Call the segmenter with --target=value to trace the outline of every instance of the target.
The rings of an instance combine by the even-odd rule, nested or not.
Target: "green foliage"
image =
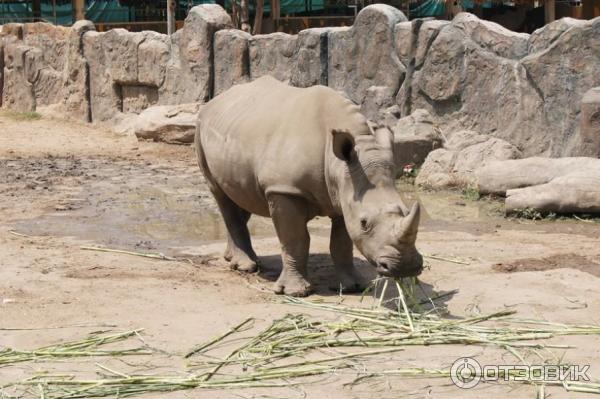
[[[34,112],[18,112],[7,110],[0,111],[0,115],[16,121],[31,121],[38,120],[42,118],[41,114]]]
[[[527,219],[534,220],[540,220],[544,219],[544,217],[541,212],[537,210],[532,208],[526,207],[527,208],[523,208],[515,209],[511,214],[511,215],[517,218]]]
[[[472,187],[468,187],[464,189],[463,188],[462,194],[464,198],[470,200],[475,201],[480,199],[480,195],[478,190],[476,188]]]

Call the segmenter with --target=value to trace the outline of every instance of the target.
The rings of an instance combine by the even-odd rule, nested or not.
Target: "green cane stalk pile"
[[[508,351],[522,364],[528,364],[522,351],[536,354],[544,363],[557,364],[561,362],[551,349],[565,350],[573,347],[547,342],[554,337],[577,335],[600,335],[600,325],[572,325],[514,318],[514,310],[451,320],[429,297],[424,301],[417,299],[416,288],[422,288],[416,278],[405,281],[385,280],[380,293],[374,294],[374,306],[348,306],[339,301],[312,301],[284,296],[283,303],[298,309],[306,309],[323,316],[318,317],[299,312],[287,314],[252,336],[238,337],[254,328],[254,318],[247,318],[229,330],[187,351],[182,357],[189,360],[186,370],[167,375],[132,375],[101,366],[101,379],[79,379],[74,376],[40,374],[2,387],[0,397],[11,397],[5,393],[8,388],[21,388],[26,394],[46,398],[126,397],[151,392],[164,392],[192,389],[208,389],[272,387],[285,387],[310,381],[311,376],[353,375],[355,384],[369,378],[408,377],[449,378],[451,370],[444,368],[369,368],[367,360],[384,356],[388,362],[402,362],[402,354],[395,353],[409,346],[464,345],[488,346]],[[0,367],[14,362],[70,356],[121,356],[127,354],[147,354],[139,348],[123,352],[101,351],[96,347],[106,342],[95,339],[29,352],[8,351],[0,352]],[[600,394],[600,384],[593,382],[573,382],[543,381],[508,375],[510,381],[535,385],[538,396],[544,397],[544,386],[558,385],[569,391]],[[390,285],[395,286],[398,296],[390,300],[385,299]],[[212,352],[230,347],[234,348],[221,357],[215,357]],[[111,339],[122,339],[123,335],[114,335]]]

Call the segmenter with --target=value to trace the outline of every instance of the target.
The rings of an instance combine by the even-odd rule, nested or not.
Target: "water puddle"
[[[57,199],[41,217],[19,221],[11,225],[18,231],[29,235],[71,236],[106,246],[160,251],[168,253],[179,248],[187,248],[226,238],[226,231],[215,203],[196,165],[151,165],[142,161],[94,159],[41,159],[34,162],[29,160],[11,168],[42,183]],[[490,233],[501,227],[526,228],[529,224],[505,219],[502,214],[502,204],[497,201],[486,200],[474,201],[457,192],[431,192],[415,191],[414,186],[399,181],[398,189],[408,205],[417,200],[423,205],[422,231],[464,231],[474,234]],[[250,219],[249,228],[253,237],[276,236],[270,219],[254,216]],[[311,233],[328,237],[329,222],[327,218],[319,218],[308,225]],[[538,221],[533,228],[550,228]],[[14,185],[22,185],[16,173]],[[559,223],[553,223],[551,229],[555,229]]]

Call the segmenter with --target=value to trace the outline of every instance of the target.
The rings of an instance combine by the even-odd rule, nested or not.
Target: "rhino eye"
[[[360,220],[361,228],[363,232],[368,232],[371,228],[371,227],[367,219],[365,218],[361,218]]]

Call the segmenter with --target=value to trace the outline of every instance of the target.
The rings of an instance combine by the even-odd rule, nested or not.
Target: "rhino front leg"
[[[353,263],[353,244],[345,225],[343,217],[335,217],[331,219],[332,223],[330,241],[330,251],[338,281],[338,286],[329,288],[336,290],[342,289],[345,292],[359,292],[365,289],[367,283],[356,269]]]
[[[306,203],[302,198],[280,194],[269,194],[268,199],[270,212],[282,249],[282,271],[274,287],[275,293],[293,296],[306,296],[313,292],[307,278],[307,266],[310,238],[307,228],[308,216],[308,208]]]

